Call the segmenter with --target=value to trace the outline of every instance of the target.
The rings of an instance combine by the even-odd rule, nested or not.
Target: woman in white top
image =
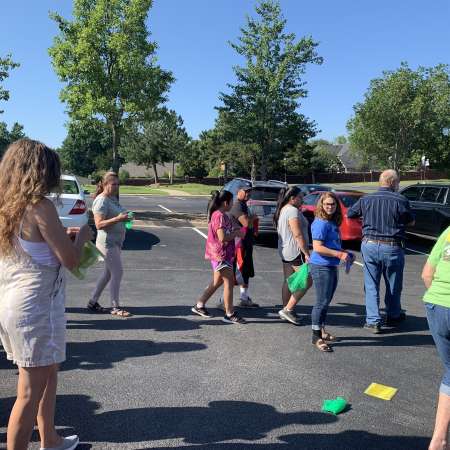
[[[62,438],[56,433],[54,421],[58,366],[65,358],[65,282],[63,266],[71,270],[78,265],[84,243],[92,237],[88,226],[77,229],[65,229],[60,222],[55,206],[46,196],[53,191],[58,191],[60,183],[60,164],[58,154],[42,144],[28,139],[22,139],[10,145],[0,164],[0,269],[0,337],[8,358],[19,366],[17,398],[10,415],[7,436],[7,449],[26,450],[35,423],[37,423],[43,449],[74,449],[78,444],[78,436]]]
[[[288,189],[284,189],[280,191],[276,211],[274,215],[274,223],[277,228],[278,238],[278,249],[283,265],[284,280],[282,290],[282,295],[283,309],[279,311],[280,318],[298,326],[298,318],[295,312],[295,307],[298,302],[306,293],[312,284],[311,277],[308,277],[308,286],[303,290],[297,291],[291,294],[289,291],[286,280],[292,274],[304,263],[309,261],[309,241],[308,222],[299,209],[303,200],[303,195],[301,190],[295,186]]]

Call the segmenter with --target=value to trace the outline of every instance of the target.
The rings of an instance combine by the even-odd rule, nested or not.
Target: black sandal
[[[97,313],[107,313],[108,311],[107,309],[103,307],[97,302],[96,302],[93,304],[89,302],[87,305],[87,309],[92,312]]]
[[[330,342],[340,342],[340,338],[337,337],[327,332],[323,332],[322,335],[322,340]]]
[[[323,338],[316,338],[318,339],[313,339],[312,343],[319,351],[327,353],[333,352],[333,349],[327,344]]]

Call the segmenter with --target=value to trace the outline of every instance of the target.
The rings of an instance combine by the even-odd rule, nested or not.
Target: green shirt
[[[427,262],[435,269],[432,283],[430,287],[426,292],[423,299],[426,302],[439,305],[450,308],[450,227],[448,227],[441,235],[433,248]]]

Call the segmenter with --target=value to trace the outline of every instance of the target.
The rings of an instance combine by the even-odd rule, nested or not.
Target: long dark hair
[[[219,191],[213,191],[210,200],[208,204],[207,214],[208,222],[210,221],[212,215],[215,211],[219,209],[224,202],[231,202],[233,199],[233,194],[226,190]]]
[[[273,220],[275,227],[277,227],[281,210],[290,200],[290,199],[298,196],[302,192],[300,188],[294,185],[293,187],[281,189],[279,193],[278,198],[276,210],[274,214]]]

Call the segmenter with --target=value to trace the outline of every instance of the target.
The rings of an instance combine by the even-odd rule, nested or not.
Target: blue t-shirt
[[[312,239],[322,241],[324,246],[331,249],[341,251],[341,241],[339,229],[335,222],[325,220],[316,217],[311,226]],[[313,251],[310,258],[311,263],[324,266],[338,266],[340,263],[340,259],[335,257],[324,256],[314,251]]]

